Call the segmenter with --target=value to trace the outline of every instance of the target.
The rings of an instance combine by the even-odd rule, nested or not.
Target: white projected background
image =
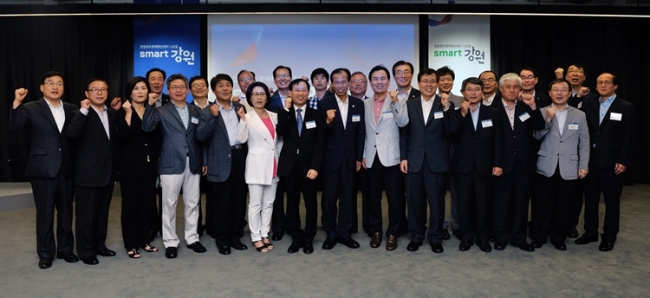
[[[382,64],[390,70],[396,61],[403,60],[411,62],[418,68],[417,16],[390,16],[392,17],[353,15],[349,16],[305,15],[296,16],[288,15],[210,15],[208,19],[208,74],[210,78],[219,73],[229,74],[235,82],[233,95],[237,95],[240,91],[236,81],[236,74],[243,69],[252,70],[256,75],[256,79],[275,89],[272,74],[273,69],[279,65],[290,66],[294,78],[309,77],[314,69],[322,66],[329,72],[338,67],[347,67],[351,72],[360,71],[367,76],[370,69],[376,65]],[[390,89],[396,89],[396,85],[392,81]],[[369,85],[367,94],[371,95],[372,91]]]
[[[462,81],[469,77],[478,77],[482,71],[491,69],[490,40],[490,20],[489,16],[470,16],[448,15],[429,15],[429,66],[435,69],[445,66],[447,66],[454,71],[456,77],[452,91],[455,95],[461,95],[460,91]]]

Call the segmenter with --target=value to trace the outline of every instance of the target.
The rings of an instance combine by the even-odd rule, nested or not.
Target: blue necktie
[[[301,135],[303,121],[302,114],[301,116],[302,109],[298,108],[300,109],[297,109],[297,122],[298,132],[299,138]]]

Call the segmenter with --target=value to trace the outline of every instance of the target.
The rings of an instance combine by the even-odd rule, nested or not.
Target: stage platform
[[[0,212],[8,211],[26,208],[33,208],[34,204],[31,186],[29,182],[22,182],[18,183],[8,182],[0,182]]]

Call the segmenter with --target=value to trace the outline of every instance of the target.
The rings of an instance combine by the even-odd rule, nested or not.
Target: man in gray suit
[[[150,99],[143,117],[143,130],[149,132],[153,131],[159,126],[162,133],[163,139],[159,165],[159,171],[162,188],[162,219],[163,243],[166,248],[166,258],[176,258],[179,241],[176,231],[176,205],[182,186],[185,212],[185,223],[184,234],[187,247],[198,253],[202,253],[207,250],[199,241],[198,230],[198,206],[200,194],[199,182],[201,172],[205,172],[207,167],[203,166],[202,152],[200,144],[196,137],[196,132],[199,122],[199,108],[186,102],[188,86],[187,78],[181,74],[174,74],[169,77],[166,83],[172,104],[155,107],[156,100]]]
[[[546,116],[546,123],[544,129],[534,131],[534,135],[541,143],[536,166],[535,188],[542,191],[538,191],[533,198],[536,202],[532,211],[535,215],[530,235],[533,240],[543,244],[550,233],[552,243],[557,250],[566,250],[565,239],[570,228],[569,217],[570,202],[574,195],[575,186],[577,179],[582,179],[588,174],[589,148],[589,133],[585,113],[567,104],[571,91],[569,82],[562,78],[552,80],[549,90],[553,104],[541,109],[541,113]]]

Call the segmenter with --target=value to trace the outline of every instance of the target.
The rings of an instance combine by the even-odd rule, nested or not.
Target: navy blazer
[[[365,138],[365,127],[364,106],[363,101],[355,97],[348,96],[348,111],[345,129],[343,123],[338,105],[336,95],[326,97],[319,101],[318,106],[318,111],[322,113],[326,123],[327,116],[327,110],[336,109],[336,114],[334,120],[329,125],[325,124],[325,141],[324,162],[322,167],[331,171],[337,171],[341,165],[347,166],[349,171],[356,172],[356,162],[361,162],[363,158],[363,153]],[[352,121],[357,119],[358,115],[358,121]]]
[[[615,164],[619,163],[629,167],[632,148],[636,125],[636,112],[633,104],[617,96],[611,104],[601,123],[599,123],[600,106],[599,97],[590,98],[583,101],[582,110],[586,113],[587,123],[589,128],[591,153],[590,154],[590,166],[613,169]],[[611,113],[616,113],[621,114],[620,121],[614,120]]]
[[[492,175],[492,167],[502,167],[502,143],[501,119],[497,116],[498,110],[494,107],[481,104],[480,105],[476,130],[474,127],[470,110],[463,118],[460,108],[455,111],[458,122],[458,129],[456,133],[456,139],[453,163],[455,172],[465,174],[470,174],[474,166],[479,175],[488,176]]]
[[[284,109],[284,103],[280,95],[279,91],[276,91],[271,98],[267,103],[265,107],[268,110],[273,112],[277,114],[282,110]]]
[[[507,174],[512,171],[515,159],[518,158],[523,170],[528,173],[532,174],[536,169],[536,160],[539,143],[534,137],[533,130],[542,130],[545,126],[545,121],[538,106],[536,110],[531,110],[529,106],[520,101],[515,105],[514,122],[514,131],[510,123],[503,103],[500,99],[498,102],[493,102],[491,106],[497,108],[501,124],[503,143],[503,150],[502,154],[503,158],[503,174]],[[526,113],[529,117],[522,122],[521,120]]]
[[[199,122],[199,113],[200,109],[194,105],[186,104],[188,111],[188,128],[186,129],[176,108],[175,104],[171,103],[158,107],[148,105],[145,110],[142,126],[145,132],[152,132],[158,128],[160,129],[162,136],[162,145],[158,170],[159,174],[181,174],[185,170],[186,164],[186,157],[189,157],[190,171],[193,174],[200,174],[203,163],[201,144],[196,137],[196,132]]]
[[[324,129],[325,123],[322,113],[316,110],[311,108],[306,104],[303,108],[303,123],[300,137],[298,133],[295,110],[293,104],[287,113],[283,108],[278,115],[278,123],[276,127],[276,131],[279,136],[283,137],[284,142],[278,164],[278,175],[282,177],[289,176],[297,159],[300,161],[301,169],[301,175],[305,176],[310,169],[320,172],[321,164],[323,156],[324,144]],[[313,122],[314,128],[306,128],[307,124]]]

